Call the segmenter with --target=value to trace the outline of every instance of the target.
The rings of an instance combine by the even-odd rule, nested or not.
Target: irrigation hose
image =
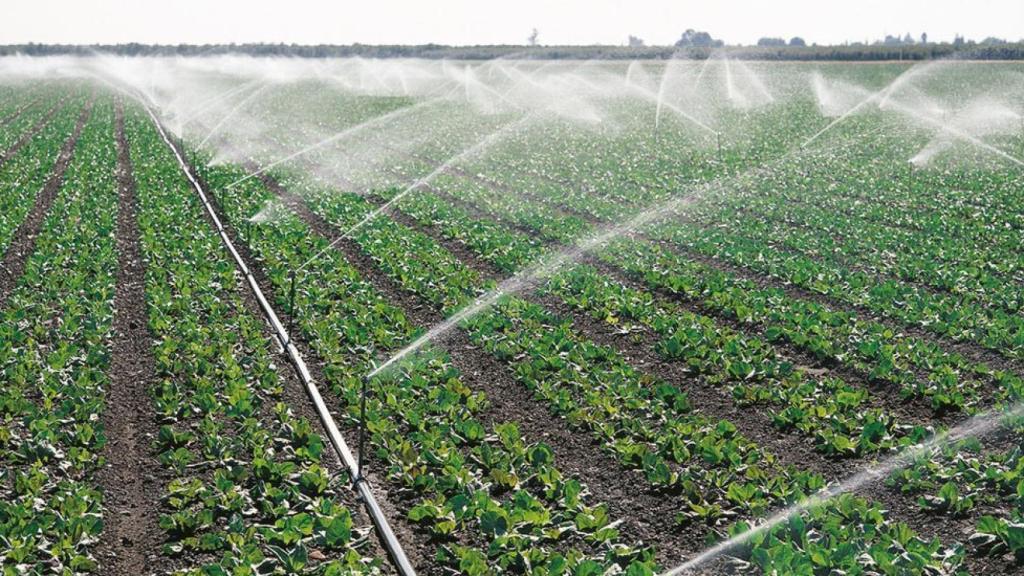
[[[283,347],[287,352],[315,407],[332,445],[355,479],[354,483],[380,536],[400,576],[415,576],[416,573],[374,496],[369,482],[361,476],[361,465],[353,456],[311,375],[305,362],[273,309],[265,297],[255,278],[233,244],[203,189],[168,136],[162,124],[149,106],[144,106],[162,138],[177,159],[180,167],[197,193],[222,240],[248,284]]]

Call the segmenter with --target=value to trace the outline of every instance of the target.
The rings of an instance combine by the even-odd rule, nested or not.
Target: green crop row
[[[94,571],[98,564],[91,551],[103,528],[102,496],[93,475],[104,463],[100,453],[106,441],[98,416],[103,413],[109,361],[117,262],[113,234],[117,210],[112,102],[104,97],[94,108],[75,147],[73,158],[23,273],[5,306],[0,328],[0,442],[0,556],[4,574],[80,574]],[[59,146],[67,134],[55,133],[51,144]],[[63,122],[74,125],[78,107]]]
[[[375,381],[367,405],[371,444],[388,468],[388,478],[411,498],[406,517],[437,538],[437,561],[466,574],[531,571],[554,574],[597,574],[616,566],[625,567],[630,574],[647,574],[651,569],[648,551],[622,543],[604,504],[591,504],[580,481],[565,477],[556,466],[557,456],[545,443],[524,444],[514,422],[486,424],[481,418],[488,405],[485,394],[469,390],[441,352],[416,358]],[[387,303],[337,252],[329,251],[297,275],[296,324],[324,362],[323,371],[334,392],[343,398],[344,414],[353,421],[359,413],[360,378],[372,369],[372,362],[417,335],[402,311]],[[256,182],[240,185],[220,204],[273,283],[279,305],[288,305],[288,273],[328,244],[280,205],[275,219],[248,224],[245,219],[277,201]],[[213,189],[236,178],[239,173],[227,167],[202,167],[201,174]]]
[[[758,338],[738,333],[716,323],[713,319],[686,311],[670,303],[660,302],[649,293],[627,287],[603,276],[590,267],[578,266],[553,278],[546,288],[566,301],[570,305],[628,334],[635,322],[661,337],[656,346],[660,355],[670,361],[683,363],[692,374],[713,385],[726,387],[737,404],[743,406],[766,404],[771,407],[773,424],[784,430],[796,429],[813,437],[817,450],[840,456],[891,450],[903,442],[922,438],[924,429],[902,424],[883,407],[871,407],[869,390],[851,386],[838,377],[813,377],[803,368],[782,357],[772,345]]]
[[[51,173],[58,156],[64,144],[73,133],[87,95],[76,91],[71,96],[70,102],[58,111],[50,123],[15,154],[0,166],[0,253],[5,252],[18,228],[32,208],[36,197]]]
[[[354,525],[352,514],[341,501],[338,485],[345,477],[332,477],[323,461],[324,442],[309,422],[295,415],[281,399],[284,382],[272,355],[272,346],[264,325],[243,303],[236,270],[213,229],[204,219],[202,207],[173,156],[143,111],[132,107],[125,116],[138,195],[141,248],[147,264],[145,290],[158,381],[151,392],[160,427],[154,448],[172,478],[164,489],[159,525],[165,533],[164,553],[181,558],[182,574],[332,574],[371,573],[379,571],[382,560],[366,556],[367,533]]]
[[[697,414],[691,415],[685,397],[671,386],[660,385],[630,368],[614,352],[588,342],[535,306],[512,297],[492,311],[467,322],[468,333],[488,351],[514,367],[516,376],[574,425],[591,430],[628,465],[643,470],[653,486],[661,485],[685,494],[679,520],[689,522],[702,517],[712,522],[735,515],[738,510],[763,511],[774,503],[796,500],[822,483],[818,477],[790,469],[775,468],[772,458],[740,435],[730,423],[710,421]],[[386,220],[369,225],[354,236],[355,241],[389,276],[407,290],[452,312],[481,290],[470,281],[475,277],[423,236]],[[333,193],[293,180],[289,180],[313,210],[342,229],[363,217],[373,207],[366,200],[347,194]],[[916,572],[944,562],[948,552],[936,543],[923,543],[903,527],[898,529],[923,549],[935,548],[935,555],[910,561]],[[438,286],[444,286],[444,295],[461,295],[454,307],[438,296]],[[871,546],[874,535],[853,544],[859,551]],[[861,503],[866,514],[880,515],[877,506]],[[444,263],[435,267],[413,264],[423,261]],[[692,460],[693,465],[687,467],[672,463]],[[763,461],[765,468],[752,464]]]
[[[4,153],[39,122],[45,118],[71,90],[66,90],[51,85],[30,90],[16,90],[12,98],[2,100],[6,106],[5,112],[0,112],[0,119],[6,118],[30,102],[34,102],[31,106],[26,108],[16,117],[0,129],[0,154]]]

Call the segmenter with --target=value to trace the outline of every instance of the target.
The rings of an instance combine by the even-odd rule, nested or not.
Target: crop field
[[[719,58],[658,62],[311,60],[233,57],[135,58],[0,58],[0,555],[4,575],[513,574],[590,576],[676,574],[1024,574],[1024,64],[950,60],[921,63],[762,63]]]

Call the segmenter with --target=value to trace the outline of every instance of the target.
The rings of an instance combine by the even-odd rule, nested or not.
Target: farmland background
[[[890,49],[792,49],[676,51],[542,47],[523,55],[505,48],[357,48],[357,58],[345,47],[246,47],[251,54],[218,55],[225,47],[123,47],[110,54],[88,47],[19,46],[0,63],[0,559],[9,574],[629,574],[663,574],[686,562],[690,573],[833,574],[983,574],[1024,572],[1020,394],[1024,390],[1021,231],[1024,226],[1024,72],[1018,44],[971,52],[907,50],[901,63]],[[880,59],[870,62],[779,62],[775,59]],[[267,57],[263,50],[317,58]]]

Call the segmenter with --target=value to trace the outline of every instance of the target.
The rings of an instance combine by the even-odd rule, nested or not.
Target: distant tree
[[[771,37],[763,37],[758,40],[757,45],[765,47],[778,46],[785,46],[786,42],[783,38]]]
[[[898,46],[903,42],[899,36],[886,35],[883,41],[883,44],[889,46]]]
[[[724,45],[724,41],[715,39],[709,33],[702,31],[696,31],[692,29],[687,29],[675,44],[676,47],[719,47]]]
[[[537,46],[538,44],[539,33],[537,28],[533,28],[531,33],[528,37],[528,44],[531,46]]]
[[[920,39],[920,43],[923,45],[927,45],[928,41],[928,35],[926,32],[922,32]]]
[[[999,38],[995,37],[987,37],[979,43],[979,44],[992,46],[993,45],[1001,45],[1009,43],[1004,39]]]
[[[793,36],[789,41],[789,46],[795,46],[804,47],[807,45],[804,39],[797,36]]]
[[[644,40],[638,37],[629,34],[628,39],[628,46],[632,48],[637,48],[645,46]]]
[[[956,46],[961,46],[965,44],[965,42],[964,37],[958,34],[954,37],[953,45]]]

